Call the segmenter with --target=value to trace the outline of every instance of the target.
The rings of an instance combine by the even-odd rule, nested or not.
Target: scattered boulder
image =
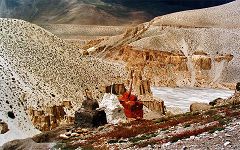
[[[206,103],[199,103],[197,102],[190,105],[190,112],[200,111],[204,111],[209,110],[212,106]]]
[[[99,109],[99,105],[97,101],[97,100],[87,97],[86,97],[82,104],[82,106],[79,110],[75,112],[75,122],[76,126],[81,127],[90,127],[88,128],[97,127],[106,124],[107,122],[106,114],[104,110],[103,109]]]
[[[214,100],[210,102],[209,101],[209,105],[214,106],[220,106],[225,104],[225,100],[221,98],[218,98]]]
[[[10,119],[15,119],[15,116],[13,112],[11,111],[10,110],[7,114],[8,114],[8,117],[12,118]]]
[[[232,143],[228,141],[224,143],[224,146],[226,146]]]
[[[60,134],[59,137],[63,139],[68,139],[69,137],[68,136],[64,134]]]
[[[233,96],[227,99],[226,102],[229,104],[235,105],[240,104],[240,92],[238,91],[236,91]]]
[[[9,131],[8,126],[8,124],[2,121],[0,123],[0,134],[3,134]]]
[[[113,94],[111,94],[105,93],[103,97],[103,99],[100,104],[101,109],[102,108],[104,108],[105,111],[107,116],[107,122],[109,123],[116,124],[120,122],[125,121],[126,119],[123,108],[119,101],[117,96]]]

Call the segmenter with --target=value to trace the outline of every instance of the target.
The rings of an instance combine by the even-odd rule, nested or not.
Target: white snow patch
[[[8,125],[9,131],[4,134],[0,134],[0,145],[1,147],[4,143],[17,139],[24,139],[30,137],[39,133],[40,133],[40,131],[36,129],[37,130],[33,130],[29,131],[33,133],[25,132],[20,128],[18,127],[19,123],[17,120],[17,118],[13,119],[12,119],[8,117],[6,112],[2,111],[0,111],[0,117],[3,121],[4,123],[5,121]],[[27,122],[22,122],[25,123],[27,124]],[[31,124],[28,125],[31,126]],[[30,126],[29,128],[31,128]]]
[[[199,102],[208,103],[218,98],[227,98],[233,95],[234,91],[232,90],[213,89],[207,88],[180,88],[160,87],[153,87],[151,88],[154,97],[157,97],[163,100],[166,107],[177,107],[181,109],[185,112],[188,112],[189,110],[190,105],[195,102]]]

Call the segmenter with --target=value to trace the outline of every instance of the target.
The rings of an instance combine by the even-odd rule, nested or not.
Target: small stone
[[[206,134],[207,133],[204,133],[200,134],[200,136],[205,136]]]
[[[170,143],[172,142],[170,142],[162,144],[163,149],[164,148],[172,144]]]
[[[228,141],[224,143],[224,146],[226,146],[230,144],[231,142]]]
[[[236,121],[236,125],[240,125],[240,124],[239,120],[237,123]]]
[[[195,139],[195,136],[190,136],[190,139]]]
[[[152,148],[152,146],[150,145],[146,146],[149,148]]]
[[[88,132],[88,129],[84,128],[83,127],[82,132]]]
[[[64,139],[68,139],[69,137],[64,134],[60,134],[59,137]]]
[[[104,129],[104,126],[99,126],[97,130],[100,131]]]
[[[71,137],[74,137],[80,135],[77,133],[71,133]]]
[[[73,133],[69,132],[66,132],[65,135],[67,136],[69,136]]]
[[[182,150],[187,150],[187,148],[188,147],[184,146],[183,145]]]
[[[232,136],[226,133],[225,135],[226,137],[230,137]]]
[[[69,132],[73,129],[71,128],[67,128],[66,131]]]

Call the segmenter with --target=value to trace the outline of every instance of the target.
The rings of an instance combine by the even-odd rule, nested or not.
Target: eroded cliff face
[[[52,130],[61,125],[66,124],[70,124],[74,123],[74,117],[68,115],[68,113],[73,107],[70,101],[63,101],[61,105],[47,106],[42,109],[35,109],[31,107],[28,108],[27,111],[34,126],[41,131],[47,131]]]
[[[150,81],[151,86],[161,86],[180,87],[185,86],[198,87],[202,87],[217,86],[218,83],[220,83],[221,74],[224,69],[233,58],[233,55],[229,54],[220,54],[213,56],[205,52],[201,51],[195,51],[193,54],[189,55],[184,54],[181,50],[172,52],[166,51],[146,49],[141,49],[135,48],[131,46],[119,46],[110,51],[115,53],[108,53],[105,58],[117,61],[122,61],[126,63],[127,70],[131,75],[131,71],[134,71],[135,74],[134,81],[135,84],[148,84],[142,80]],[[135,89],[139,95],[142,95],[141,89]]]
[[[128,29],[124,34],[90,42],[86,45],[87,47],[85,54],[103,58],[109,60],[124,62],[129,72],[133,70],[140,72],[143,79],[147,79],[151,81],[151,85],[160,86],[183,87],[181,86],[196,87],[232,88],[234,84],[238,81],[240,72],[236,70],[239,68],[239,63],[238,59],[240,58],[239,47],[237,40],[240,40],[239,32],[235,29],[215,28],[203,28],[183,26],[160,25],[154,24],[155,20]],[[231,41],[223,37],[228,37],[233,40]]]

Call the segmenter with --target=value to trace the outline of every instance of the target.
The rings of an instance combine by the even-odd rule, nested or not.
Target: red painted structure
[[[124,112],[127,118],[143,118],[143,103],[139,101],[138,100],[136,96],[132,94],[131,95],[132,87],[132,81],[130,87],[130,92],[125,92],[122,96],[118,98],[120,102],[124,108]]]
[[[143,118],[143,103],[137,100],[137,97],[128,92],[125,92],[120,98],[119,96],[119,100],[122,105],[124,108],[124,112],[127,118]]]

